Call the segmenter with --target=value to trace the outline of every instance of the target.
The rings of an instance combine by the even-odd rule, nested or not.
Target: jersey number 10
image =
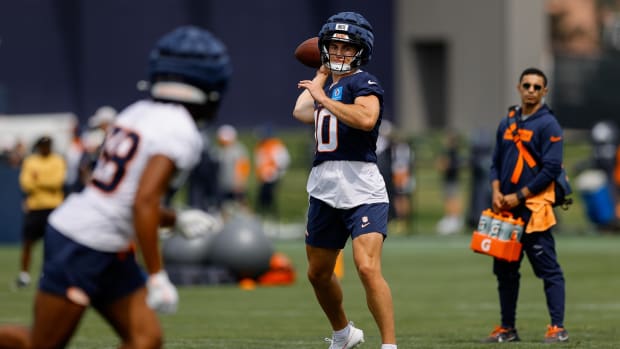
[[[327,109],[319,108],[317,111],[317,116],[315,128],[315,136],[317,143],[317,152],[332,152],[336,150],[338,145],[337,133],[338,127],[337,118],[332,115]]]

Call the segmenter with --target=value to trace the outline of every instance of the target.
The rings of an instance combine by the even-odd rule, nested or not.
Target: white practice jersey
[[[375,162],[345,161],[325,161],[312,168],[307,183],[307,190],[309,195],[321,200],[333,207],[341,209],[349,209],[363,204],[380,203],[388,203],[389,201],[384,180]]]
[[[184,107],[179,105],[147,101],[139,101],[129,106],[121,113],[107,136],[91,181],[82,192],[70,195],[61,206],[54,210],[49,219],[50,224],[64,235],[79,243],[99,251],[114,252],[126,250],[134,239],[133,218],[133,206],[136,193],[146,165],[151,157],[158,154],[166,156],[174,162],[178,171],[177,176],[184,177],[198,163],[202,149],[202,139],[193,119]]]

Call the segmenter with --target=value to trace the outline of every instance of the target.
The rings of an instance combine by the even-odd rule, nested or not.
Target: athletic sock
[[[381,349],[397,349],[397,345],[395,344],[382,344],[381,347]]]
[[[333,336],[334,340],[340,341],[341,340],[346,340],[348,337],[350,330],[350,326],[349,324],[344,328],[342,329],[337,331],[333,331]]]

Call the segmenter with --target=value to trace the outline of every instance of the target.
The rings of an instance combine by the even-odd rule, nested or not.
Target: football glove
[[[147,281],[147,303],[149,307],[158,312],[166,314],[175,313],[177,309],[178,301],[178,293],[175,286],[170,281],[167,274],[163,269],[157,273],[150,275]]]
[[[175,230],[187,239],[191,239],[204,236],[216,230],[219,223],[215,217],[199,209],[190,209],[178,212],[177,214],[175,226]]]

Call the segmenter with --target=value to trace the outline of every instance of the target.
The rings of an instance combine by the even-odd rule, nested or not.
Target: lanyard
[[[520,177],[523,171],[524,161],[526,162],[530,168],[534,168],[537,165],[535,160],[522,142],[519,133],[519,131],[516,119],[516,111],[518,107],[514,107],[509,110],[508,116],[508,121],[509,129],[512,134],[512,139],[519,152],[516,164],[511,177],[511,182],[514,184],[518,183]]]

